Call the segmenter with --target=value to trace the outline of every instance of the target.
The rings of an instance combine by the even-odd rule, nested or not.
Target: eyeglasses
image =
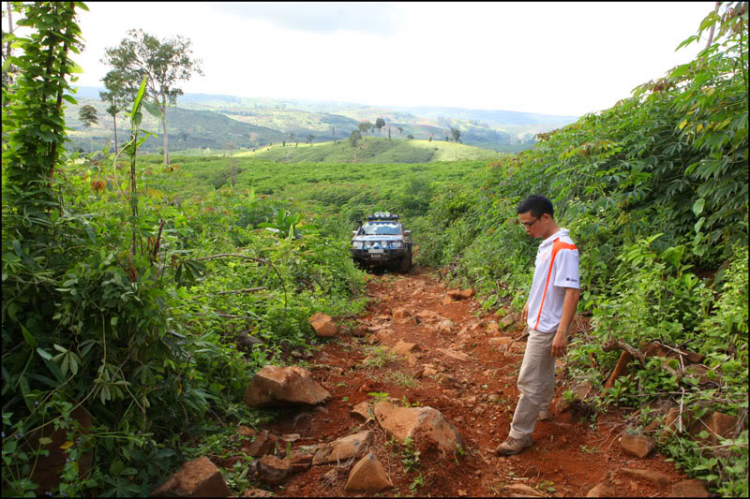
[[[522,222],[522,226],[523,225],[527,228],[529,228],[535,224],[541,217],[537,217],[533,222]]]

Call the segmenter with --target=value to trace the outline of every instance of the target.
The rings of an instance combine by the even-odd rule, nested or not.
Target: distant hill
[[[514,152],[533,147],[537,133],[550,131],[575,121],[575,117],[496,110],[475,110],[446,107],[388,107],[329,101],[286,100],[209,94],[186,94],[178,98],[178,106],[167,111],[167,120],[170,137],[170,150],[256,148],[272,143],[306,141],[311,134],[315,143],[346,139],[362,120],[373,122],[382,117],[387,125],[376,133],[380,138],[404,139],[411,135],[416,139],[443,142],[451,136],[450,128],[458,128],[463,143],[497,152]],[[75,130],[71,135],[74,147],[83,149],[100,148],[113,136],[112,119],[104,113],[106,105],[98,99],[103,87],[79,87],[76,95],[80,106],[69,106],[66,111],[68,124]],[[77,119],[79,107],[84,104],[94,105],[99,112],[100,123],[87,129]],[[150,139],[145,143],[144,152],[156,152],[161,146],[161,140]],[[148,130],[161,135],[161,127],[149,117],[143,123]],[[125,120],[119,120],[118,129],[125,125]],[[122,141],[124,134],[117,137]]]
[[[480,148],[453,142],[420,140],[389,139],[370,136],[361,141],[356,155],[358,163],[423,163],[439,161],[478,160],[490,160],[499,158],[502,154]],[[287,142],[285,146],[278,144],[260,149],[236,154],[236,156],[256,158],[287,163],[352,163],[355,159],[355,151],[348,139],[332,142],[311,144],[303,143],[296,144]]]

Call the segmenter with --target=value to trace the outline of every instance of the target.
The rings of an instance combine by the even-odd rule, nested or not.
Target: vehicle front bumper
[[[406,253],[406,248],[399,248],[397,249],[384,249],[382,253],[370,253],[370,250],[366,249],[351,249],[352,255],[354,259],[367,264],[373,264],[384,263],[402,259]]]

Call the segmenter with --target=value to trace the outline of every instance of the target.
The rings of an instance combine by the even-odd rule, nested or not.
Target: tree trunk
[[[706,47],[707,49],[712,44],[714,35],[715,27],[716,23],[714,22],[711,27]],[[721,2],[717,1],[715,6],[714,13],[718,12],[719,6],[720,8]]]
[[[168,137],[166,115],[166,97],[162,90],[161,94],[163,106],[162,105],[163,118],[162,122],[164,135],[163,134],[164,148],[164,156],[165,166],[169,166],[170,162],[169,158],[168,143]]]
[[[116,115],[117,114],[113,115],[114,127],[115,150],[115,152],[116,156],[119,153],[118,148],[117,130]]]

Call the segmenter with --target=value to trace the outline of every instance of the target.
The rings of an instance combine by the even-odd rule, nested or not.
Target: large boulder
[[[338,331],[338,327],[331,317],[325,314],[317,313],[308,319],[317,336],[324,337],[333,337]]]
[[[348,459],[362,454],[370,447],[374,436],[372,431],[363,431],[355,434],[340,438],[324,446],[319,447],[313,459],[312,464],[317,465],[344,461]]]
[[[184,463],[180,470],[174,474],[162,485],[152,492],[151,497],[228,497],[232,495],[231,491],[224,480],[219,469],[214,465],[208,457],[204,456]]]
[[[282,483],[294,473],[293,462],[289,459],[281,459],[275,456],[270,455],[266,455],[259,460],[254,462],[257,474],[257,479],[262,482],[272,485],[278,485]]]
[[[378,422],[388,435],[396,438],[399,442],[403,443],[405,439],[410,437],[417,443],[424,442],[436,445],[442,458],[451,455],[464,445],[462,437],[456,428],[437,410],[430,407],[402,408],[385,401],[375,404],[374,411]]]
[[[281,405],[293,405],[297,404],[314,405],[323,403],[331,399],[331,394],[316,382],[307,370],[297,366],[288,367],[266,366],[255,374],[244,395],[244,401],[248,406],[257,408]]]
[[[371,452],[354,465],[350,473],[345,487],[345,491],[350,492],[375,492],[387,489],[393,487],[393,483],[379,460]]]
[[[447,295],[452,298],[457,300],[468,299],[474,296],[474,289],[466,289],[462,290],[458,289],[459,290],[452,290],[448,291]]]

